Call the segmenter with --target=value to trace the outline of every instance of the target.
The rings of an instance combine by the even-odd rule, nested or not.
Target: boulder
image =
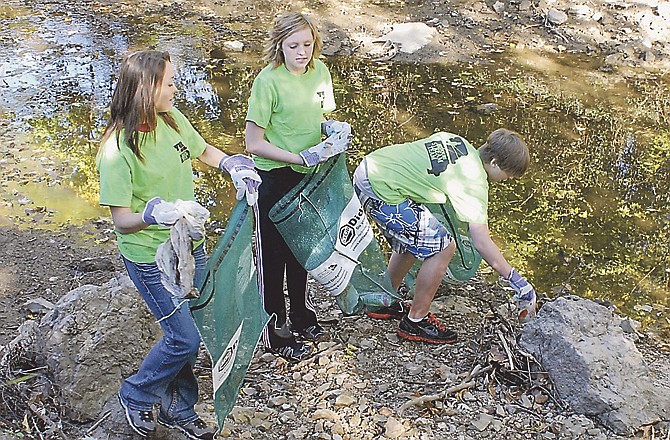
[[[162,331],[127,275],[118,275],[102,286],[85,285],[71,291],[61,298],[40,322],[35,340],[35,350],[39,362],[48,366],[55,382],[62,391],[69,418],[82,422],[94,420],[111,397],[115,396],[123,380],[135,372],[145,355],[162,335]]]
[[[228,50],[230,50],[236,52],[242,52],[244,49],[245,44],[241,41],[235,40],[233,41],[227,41],[223,43],[223,47]]]
[[[647,422],[670,419],[670,387],[653,374],[630,338],[625,335],[622,325],[626,320],[615,315],[607,308],[592,301],[574,296],[566,296],[547,303],[542,307],[536,318],[525,325],[521,331],[520,345],[535,356],[549,374],[561,398],[577,413],[593,417],[605,426],[622,435],[628,435]]]

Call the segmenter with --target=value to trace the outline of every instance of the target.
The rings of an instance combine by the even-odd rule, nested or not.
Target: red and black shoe
[[[410,309],[411,303],[408,301],[402,300],[387,306],[389,307],[384,307],[373,310],[367,312],[367,316],[374,319],[380,319],[384,320],[397,319],[399,320],[406,316]]]
[[[449,330],[442,324],[430,313],[419,322],[412,322],[407,315],[403,316],[399,324],[397,332],[398,336],[402,338],[414,341],[419,341],[434,344],[448,344],[457,342],[457,336],[456,332]]]

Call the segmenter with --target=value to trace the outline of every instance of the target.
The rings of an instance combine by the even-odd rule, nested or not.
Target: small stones
[[[485,413],[481,413],[483,414],[480,414],[479,418],[473,421],[472,423],[479,432],[484,431],[494,419],[491,415]]]
[[[274,396],[269,399],[268,404],[271,407],[278,407],[284,405],[289,400],[284,396]]]
[[[481,376],[476,379],[476,385],[445,398],[414,406],[400,415],[399,410],[402,405],[420,396],[435,394],[462,382],[472,368],[470,357],[474,350],[483,350],[482,341],[473,335],[476,330],[456,324],[471,315],[480,318],[489,308],[489,303],[478,304],[476,295],[465,287],[461,294],[437,298],[434,305],[437,313],[447,322],[451,320],[468,341],[480,341],[475,345],[465,344],[436,348],[404,341],[393,344],[384,337],[397,329],[397,322],[372,320],[364,317],[344,317],[342,329],[330,328],[329,333],[343,337],[318,344],[317,355],[295,365],[272,361],[260,352],[250,366],[250,382],[246,384],[236,403],[242,408],[254,408],[253,412],[235,409],[229,418],[231,438],[257,438],[353,440],[394,439],[418,440],[441,439],[496,439],[523,440],[531,430],[538,439],[554,440],[572,438],[619,439],[584,417],[573,418],[570,413],[555,406],[550,394],[542,390],[518,392],[499,384],[487,384],[491,377]],[[257,394],[249,393],[249,388],[255,389]],[[504,360],[508,357],[501,347]]]
[[[385,436],[390,439],[394,439],[399,437],[405,432],[405,428],[403,424],[393,417],[389,417],[385,424],[384,430],[385,432]]]
[[[339,420],[340,416],[334,411],[327,409],[317,409],[312,415],[312,419],[315,420],[325,419],[326,420]]]
[[[338,395],[335,402],[336,406],[348,406],[352,405],[357,402],[357,399],[350,395],[346,393],[345,393]]]

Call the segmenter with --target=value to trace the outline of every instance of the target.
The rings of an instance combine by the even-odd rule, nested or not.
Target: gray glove
[[[239,200],[246,196],[247,205],[251,206],[255,204],[258,198],[258,188],[261,183],[261,177],[256,173],[254,162],[250,157],[240,154],[236,154],[231,156],[225,157],[220,161],[219,168],[224,171],[228,172],[232,180],[234,185],[237,190],[236,199]]]
[[[502,281],[507,284],[516,292],[513,296],[513,299],[517,307],[518,320],[523,324],[537,315],[537,296],[535,290],[531,284],[513,268],[512,269],[508,278],[502,278]]]

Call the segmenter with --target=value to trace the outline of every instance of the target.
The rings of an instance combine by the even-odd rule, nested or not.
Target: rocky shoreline
[[[549,374],[531,354],[518,346],[518,336],[524,330],[515,321],[508,293],[477,278],[463,285],[442,287],[432,309],[450,327],[460,332],[457,344],[436,346],[402,340],[395,333],[397,322],[370,319],[366,316],[342,316],[331,299],[312,282],[321,321],[328,331],[329,339],[317,344],[315,355],[297,364],[257,348],[236,403],[222,428],[221,438],[287,440],[313,438],[328,440],[387,439],[427,440],[432,439],[592,439],[667,438],[670,422],[651,419],[617,434],[591,417],[575,413],[566,402],[576,396],[561,396]],[[123,273],[115,273],[111,281],[101,286],[87,285],[71,291],[54,306],[60,312],[48,314],[52,307],[45,301],[35,316],[46,314],[39,328],[33,318],[19,329],[22,336],[10,343],[2,356],[3,378],[11,368],[49,364],[49,369],[63,372],[51,377],[49,389],[28,384],[16,387],[31,401],[46,403],[52,430],[65,424],[68,438],[97,439],[110,438],[119,439],[134,438],[114,395],[120,378],[138,362],[160,332],[143,304],[134,301],[135,291]],[[638,345],[645,348],[645,360],[659,382],[652,386],[668,389],[669,356],[654,340],[629,328]],[[211,361],[203,350],[195,370],[201,378],[201,400],[197,408],[203,418],[214,424],[214,411],[211,386]],[[147,340],[130,348],[122,342],[127,338],[118,320],[147,335]],[[181,438],[178,433],[160,428],[155,437],[169,440]],[[642,410],[646,401],[635,402],[635,391],[626,404]],[[605,338],[617,332],[611,326],[609,331],[593,330]],[[618,350],[625,363],[632,365],[627,350]],[[591,301],[579,300],[602,309],[607,309]],[[578,329],[566,332],[580,338]],[[59,421],[57,413],[71,416]],[[527,327],[543,320],[542,314]],[[649,399],[646,390],[640,399]],[[610,383],[618,381],[613,373]]]

